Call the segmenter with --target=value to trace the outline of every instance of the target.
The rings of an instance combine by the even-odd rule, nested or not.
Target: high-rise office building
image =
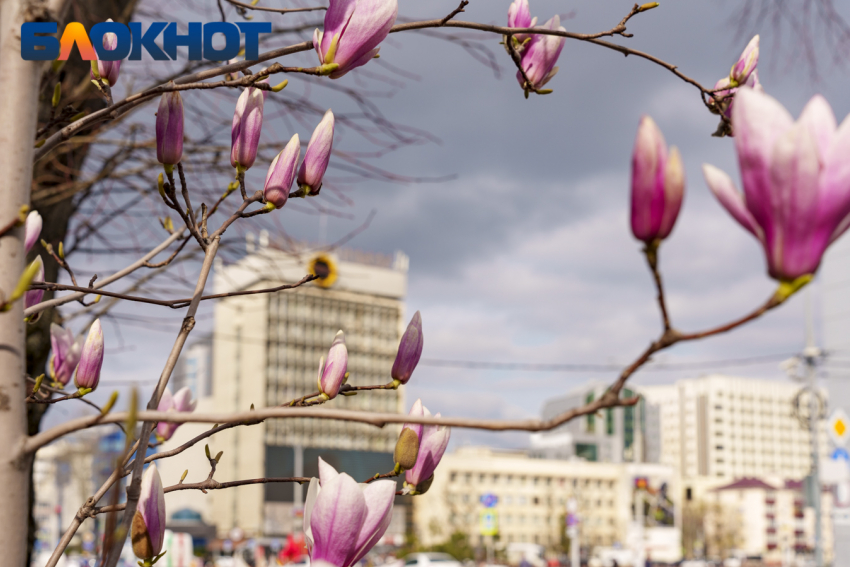
[[[596,462],[658,462],[660,448],[652,441],[658,437],[654,429],[658,423],[653,409],[641,401],[634,406],[611,408],[570,421],[551,431],[531,435],[531,455],[538,458],[575,459]],[[542,419],[549,420],[571,409],[584,405],[602,397],[610,385],[600,382],[591,382],[578,387],[565,395],[547,400],[542,411]],[[633,390],[625,387],[620,396],[625,399],[635,395]]]
[[[215,265],[215,293],[263,289],[298,281],[312,271],[321,279],[292,290],[229,297],[216,302],[212,349],[212,393],[199,401],[198,411],[235,412],[255,408],[279,406],[316,391],[319,360],[326,355],[337,331],[343,329],[349,356],[349,385],[387,384],[405,320],[403,299],[406,293],[408,258],[402,253],[390,256],[345,250],[299,257],[268,246],[261,235],[259,248],[249,245],[249,254],[231,265]],[[229,429],[210,438],[211,451],[225,451],[215,475],[220,480],[268,477],[317,476],[318,457],[359,480],[393,469],[392,453],[400,426],[377,428],[368,425],[307,418],[270,420],[258,425]],[[237,526],[250,536],[276,536],[300,530],[300,506],[304,489],[298,485],[269,483],[246,486],[210,493],[201,507],[197,494],[174,509],[192,508],[202,513],[205,521],[216,524],[221,534]],[[339,396],[326,404],[331,408],[395,413],[404,411],[403,389],[370,391],[353,396]],[[186,425],[180,428],[167,448],[203,431],[204,427]],[[204,471],[203,446],[197,447],[187,482]],[[403,532],[404,510],[400,508],[394,515],[399,517],[388,533]],[[171,467],[178,476],[186,467],[183,460]]]
[[[677,468],[682,478],[714,478],[722,484],[741,477],[763,477],[768,474],[798,481],[811,471],[811,436],[794,414],[795,400],[802,386],[789,381],[749,379],[718,375],[679,380],[673,385],[642,386],[637,389],[647,400],[647,404],[657,406],[660,426],[661,462]],[[821,455],[826,454],[826,434],[821,433]]]

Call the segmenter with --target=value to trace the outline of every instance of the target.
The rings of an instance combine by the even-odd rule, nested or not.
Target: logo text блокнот
[[[103,22],[93,25],[88,33],[79,21],[67,24],[60,38],[56,37],[59,25],[55,22],[28,22],[21,25],[21,57],[26,60],[67,60],[75,43],[83,60],[115,61],[124,59],[141,60],[143,50],[148,52],[154,60],[173,60],[177,58],[177,46],[188,47],[188,60],[226,61],[236,57],[242,47],[241,36],[245,37],[244,45],[246,61],[257,59],[259,55],[259,34],[272,32],[271,22],[207,22],[188,22],[188,33],[178,35],[176,22],[152,22],[144,32],[140,22],[125,24],[114,22]],[[103,47],[103,36],[110,32],[117,36],[117,46],[112,51]],[[214,48],[213,43],[214,34],[222,34],[226,44],[221,48]],[[162,48],[154,41],[162,35]]]

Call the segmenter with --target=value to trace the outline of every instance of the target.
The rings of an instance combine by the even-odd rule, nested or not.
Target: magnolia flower
[[[735,140],[744,193],[740,193],[729,176],[714,166],[704,164],[703,169],[709,188],[732,216],[761,242],[766,255],[769,275],[783,283],[816,273],[826,248],[850,226],[850,169],[847,158],[850,153],[850,121],[846,119],[838,128],[830,105],[819,94],[809,101],[796,123],[784,107],[771,96],[745,87],[738,92],[732,118],[736,133]]]
[[[171,411],[175,412],[190,413],[194,411],[198,401],[192,399],[191,390],[187,387],[183,387],[173,395],[168,387],[164,391],[157,408],[158,411],[167,412]],[[156,428],[156,436],[162,441],[166,441],[170,439],[181,423],[159,422]]]
[[[559,69],[556,65],[558,58],[565,43],[565,37],[550,35],[534,34],[526,46],[521,56],[521,66],[531,84],[527,86],[521,72],[517,71],[517,78],[521,87],[539,89],[545,85],[553,78]],[[543,29],[566,31],[560,24],[560,17],[556,15],[542,26],[537,26]]]
[[[736,63],[732,68],[729,75],[719,80],[715,85],[709,100],[709,108],[714,112],[723,116],[726,120],[721,125],[719,132],[725,135],[733,135],[730,123],[734,99],[739,87],[744,86],[759,90],[763,90],[758,77],[757,65],[759,56],[759,36],[755,35],[746,47]]]
[[[405,488],[412,493],[424,494],[430,486],[435,471],[447,447],[450,437],[450,428],[446,426],[413,424],[405,424],[403,428],[409,428],[416,432],[419,438],[418,454],[414,466],[405,473]],[[414,416],[431,416],[430,412],[422,404],[420,399],[414,403],[409,415]],[[438,412],[435,417],[441,417]]]
[[[743,196],[727,174],[711,165],[703,165],[703,172],[711,190],[730,214],[759,240],[764,248],[770,276],[782,282],[790,282],[816,272],[825,251],[850,225],[850,170],[847,166],[847,156],[850,151],[850,120],[845,119],[838,129],[830,105],[819,94],[809,101],[796,123],[779,102],[763,93],[747,88],[739,90],[732,114],[732,123],[735,127],[735,142],[744,190]]]
[[[232,142],[231,153],[231,165],[239,170],[244,171],[250,168],[256,159],[262,127],[264,98],[261,90],[250,86],[242,92],[238,99],[232,123],[231,138]]]
[[[315,30],[313,37],[313,44],[322,65],[337,64],[339,66],[328,75],[333,79],[340,78],[351,70],[364,65],[379,53],[378,45],[386,38],[396,19],[398,10],[398,0],[330,0],[324,20],[324,31]]]
[[[69,382],[79,362],[82,348],[82,339],[76,339],[73,331],[64,328],[51,322],[50,332],[52,352],[48,364],[48,371],[52,380],[64,385]]]
[[[535,26],[537,21],[537,17],[531,18],[528,0],[514,0],[509,7],[508,16],[508,27],[513,28],[531,28]],[[520,45],[529,37],[529,34],[517,34],[513,36]]]
[[[732,68],[729,76],[730,80],[734,83],[733,86],[742,85],[747,82],[751,74],[755,71],[759,57],[759,35],[755,35],[747,45],[736,63]]]
[[[28,253],[38,241],[43,225],[43,221],[41,216],[37,211],[33,210],[28,213],[25,222],[25,253]]]
[[[297,181],[303,195],[318,195],[321,189],[323,177],[327,169],[331,154],[332,148],[335,122],[333,112],[329,109],[315,129],[308,144],[304,159],[298,173]]]
[[[295,178],[300,152],[300,139],[296,132],[281,152],[275,157],[269,168],[264,187],[264,196],[266,201],[278,209],[284,206],[288,198],[291,186]]]
[[[74,381],[78,389],[88,389],[92,390],[96,389],[99,381],[104,355],[104,339],[101,325],[98,318],[91,326],[82,348],[80,359],[76,372]]]
[[[173,166],[180,162],[182,157],[184,120],[183,103],[178,91],[163,93],[156,116],[156,140],[157,158],[160,163]]]
[[[422,325],[420,312],[418,310],[414,315],[401,339],[397,353],[391,372],[392,378],[405,385],[409,380],[420,359],[423,347]]]
[[[97,64],[98,73],[100,77],[108,82],[110,86],[114,86],[118,81],[122,60],[109,61],[105,61],[98,59]],[[108,50],[116,50],[118,43],[118,38],[116,34],[110,32],[103,35],[103,47]],[[105,20],[108,22],[113,22],[112,18]],[[92,70],[92,78],[95,78]]]
[[[24,308],[27,309],[41,302],[44,294],[44,289],[32,289],[25,292],[24,297]],[[39,283],[44,282],[44,265],[41,257],[39,254],[31,265],[34,264],[38,266],[35,276],[32,278],[31,283]]]
[[[726,119],[731,120],[731,114],[734,101],[734,96],[740,87],[731,87],[732,82],[727,76],[716,83],[713,90],[715,91],[709,100],[710,107],[718,113],[722,114]],[[763,92],[764,89],[759,81],[758,70],[754,70],[743,85]]]
[[[641,120],[635,143],[632,160],[631,228],[635,238],[649,244],[666,238],[670,233],[676,221],[681,205],[684,193],[684,170],[679,152],[675,147],[671,148],[669,155],[664,137],[650,116],[644,116]]]
[[[142,477],[141,492],[131,526],[131,539],[133,552],[139,558],[148,562],[162,553],[166,523],[166,512],[163,485],[155,464],[150,464]]]
[[[343,331],[341,329],[336,335],[328,353],[328,356],[326,364],[324,358],[321,359],[318,376],[318,387],[325,399],[333,399],[338,393],[340,388],[345,380],[347,371],[348,355]]]
[[[337,567],[349,567],[358,563],[386,532],[392,517],[392,508],[397,484],[390,480],[380,480],[367,484],[359,484],[347,474],[338,472],[319,457],[319,479],[311,479],[305,501],[303,521],[303,528],[313,565],[325,561]]]

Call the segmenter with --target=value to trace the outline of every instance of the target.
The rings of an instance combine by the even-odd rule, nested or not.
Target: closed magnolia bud
[[[300,152],[300,139],[296,132],[281,152],[275,157],[268,171],[264,187],[264,198],[278,209],[284,206],[288,198],[291,187],[295,178]]]
[[[337,396],[340,388],[344,381],[347,370],[348,355],[344,337],[344,333],[340,330],[337,334],[329,350],[327,361],[320,364],[318,383],[319,390],[326,399],[332,399]]]
[[[167,165],[175,165],[181,161],[182,157],[183,144],[184,116],[182,99],[178,91],[163,93],[161,98],[156,117],[156,140],[157,158],[160,163]]]
[[[508,27],[513,28],[531,28],[535,26],[537,21],[537,17],[531,18],[528,0],[514,0],[509,8],[508,15]],[[530,35],[526,34],[517,34],[513,36],[520,45]]]
[[[419,438],[417,432],[410,428],[406,427],[402,430],[395,447],[393,456],[394,461],[401,470],[407,470],[412,468],[416,463],[419,447]]]
[[[48,373],[53,381],[64,385],[69,382],[79,362],[82,348],[82,341],[76,339],[74,333],[69,329],[65,329],[55,323],[51,323],[50,332],[52,353],[48,363]]]
[[[110,61],[103,61],[98,59],[97,64],[98,73],[102,79],[106,80],[110,86],[114,86],[118,81],[122,60]],[[113,50],[117,48],[118,42],[118,38],[116,34],[111,32],[103,35],[103,47],[109,50]],[[108,23],[113,21],[111,18],[106,20]]]
[[[318,195],[321,189],[323,178],[328,166],[332,149],[335,122],[332,111],[328,110],[314,131],[308,144],[304,159],[298,172],[297,182],[304,195]]]
[[[41,216],[37,211],[33,210],[28,213],[25,223],[25,253],[28,253],[39,239],[43,224],[43,220]]]
[[[666,143],[660,130],[650,117],[644,116],[640,123],[633,153],[632,165],[631,226],[634,237],[649,244],[665,238],[670,234],[678,216],[684,193],[684,171],[680,155],[674,147],[668,156]]]
[[[405,385],[409,380],[420,359],[423,347],[423,340],[421,316],[418,310],[411,320],[400,342],[396,357],[391,372],[392,378]]]
[[[86,339],[83,345],[80,359],[75,376],[75,385],[80,389],[88,389],[92,390],[96,389],[99,381],[104,355],[104,339],[100,321],[97,318],[90,328]]]
[[[232,143],[231,150],[231,165],[241,171],[245,171],[251,167],[256,159],[262,127],[264,98],[261,90],[250,86],[242,92],[237,102],[232,123],[231,139]]]
[[[133,552],[139,558],[147,562],[156,557],[162,552],[166,522],[166,515],[164,491],[161,479],[155,464],[151,464],[142,476],[141,491],[137,507],[131,526],[131,539]]]
[[[745,84],[749,78],[751,74],[756,68],[759,57],[759,35],[755,35],[751,40],[744,50],[736,63],[732,68],[730,72],[729,78],[736,86]]]
[[[35,305],[41,302],[44,294],[44,289],[33,289],[25,292],[24,297],[24,308],[26,309]],[[39,283],[44,282],[44,272],[43,261],[40,255],[30,264],[31,269],[35,265],[35,274],[32,278],[29,283]]]

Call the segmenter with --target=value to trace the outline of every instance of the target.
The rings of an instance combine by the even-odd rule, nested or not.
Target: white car
[[[404,567],[462,567],[462,564],[450,555],[445,553],[427,552],[429,553],[416,553],[408,555],[404,559]]]

